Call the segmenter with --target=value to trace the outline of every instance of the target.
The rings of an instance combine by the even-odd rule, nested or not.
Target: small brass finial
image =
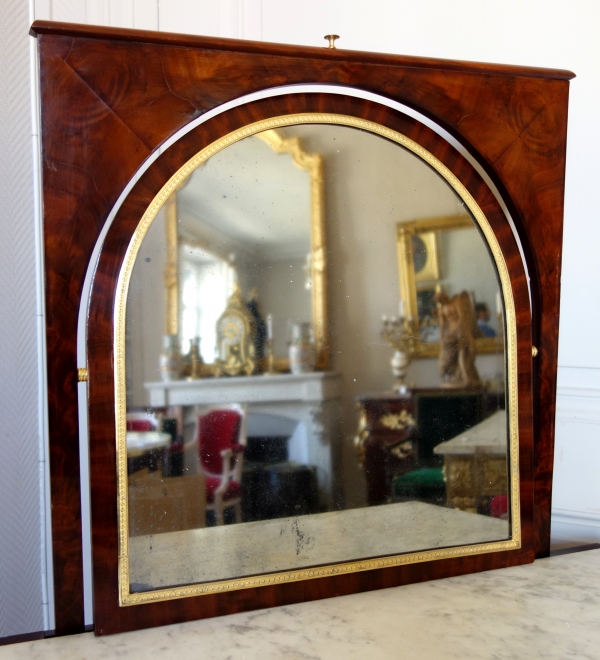
[[[532,345],[532,357],[537,357],[538,353],[539,352],[537,347]]]
[[[335,41],[340,38],[339,35],[331,34],[323,36],[325,37],[323,38],[329,41],[327,42],[329,42],[327,47],[330,49],[336,49]]]

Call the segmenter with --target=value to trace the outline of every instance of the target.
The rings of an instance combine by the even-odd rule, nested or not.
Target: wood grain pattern
[[[41,86],[49,404],[57,633],[83,630],[75,346],[78,311],[83,280],[96,239],[119,194],[143,161],[176,131],[206,111],[241,95],[280,85],[317,82],[348,85],[381,94],[419,110],[452,133],[476,156],[500,189],[513,216],[528,261],[534,306],[532,326],[525,274],[512,231],[494,197],[473,168],[454,149],[421,124],[380,105],[343,96],[295,94],[258,101],[224,113],[197,127],[162,154],[141,177],[120,209],[107,236],[95,276],[89,319],[89,411],[92,475],[92,506],[96,628],[100,634],[348,593],[526,562],[546,552],[548,543],[552,462],[567,102],[569,72],[400,57],[95,28],[36,23],[33,28],[39,42]],[[115,283],[128,242],[146,206],[173,172],[200,149],[228,132],[258,119],[301,111],[339,112],[375,121],[402,132],[431,151],[456,174],[482,207],[502,247],[511,275],[517,311],[523,548],[519,551],[440,561],[224,594],[119,609],[116,578],[117,553],[112,346],[112,315]],[[533,372],[531,355],[531,333],[542,349]]]

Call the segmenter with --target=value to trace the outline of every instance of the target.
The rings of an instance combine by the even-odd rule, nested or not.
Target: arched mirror
[[[56,634],[78,632],[91,622],[104,634],[380,588],[529,562],[548,553],[551,497],[567,103],[570,72],[37,22],[34,26],[40,61],[48,389]]]
[[[516,334],[513,296],[503,256],[487,218],[469,192],[435,156],[405,136],[376,123],[345,116],[313,113],[254,123],[226,136],[199,152],[173,175],[148,207],[134,233],[118,281],[116,313],[116,425],[120,499],[121,603],[130,604],[369,569],[374,567],[520,547],[519,462],[516,390]],[[478,350],[485,326],[477,314],[482,305],[495,308],[494,335],[501,338],[494,355]],[[429,329],[437,330],[436,354],[429,360],[417,359],[426,328],[421,310],[427,307]],[[428,298],[417,288],[418,311],[401,294],[429,268]],[[420,243],[401,244],[401,238],[409,234]],[[426,222],[428,234],[413,229]],[[433,254],[420,253],[428,244]]]

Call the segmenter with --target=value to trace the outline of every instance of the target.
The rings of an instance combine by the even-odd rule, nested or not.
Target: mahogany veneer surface
[[[526,562],[548,553],[558,333],[558,316],[568,89],[571,72],[436,60],[37,22],[31,30],[38,39],[42,109],[42,141],[46,306],[56,622],[57,634],[83,630],[83,604],[76,356],[77,320],[84,277],[99,233],[123,189],[148,156],[181,127],[220,104],[258,90],[298,83],[327,83],[369,90],[415,108],[451,132],[482,164],[503,195],[520,236],[531,279],[532,319],[524,269],[514,236],[495,198],[472,166],[437,135],[419,123],[384,106],[344,96],[324,94],[294,94],[257,101],[223,113],[197,127],[163,153],[140,178],[120,208],[107,235],[94,278],[88,325],[89,411],[91,464],[95,624],[99,634],[361,591]],[[116,281],[129,240],[146,207],[169,177],[190,157],[221,136],[254,120],[303,111],[348,114],[375,121],[401,132],[427,148],[455,173],[481,206],[497,236],[509,268],[517,312],[521,494],[523,545],[522,550],[423,563],[235,592],[122,608],[118,606],[112,319]],[[532,365],[531,339],[541,352]]]

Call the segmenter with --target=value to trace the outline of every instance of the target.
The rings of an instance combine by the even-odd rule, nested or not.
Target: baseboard
[[[0,646],[19,643],[28,642],[46,638],[46,632],[42,631],[37,631],[39,632],[28,633],[3,637],[0,637]]]
[[[591,542],[596,541],[600,541],[600,514],[585,512],[560,509],[552,509],[551,534],[553,540],[567,540],[587,541]]]

